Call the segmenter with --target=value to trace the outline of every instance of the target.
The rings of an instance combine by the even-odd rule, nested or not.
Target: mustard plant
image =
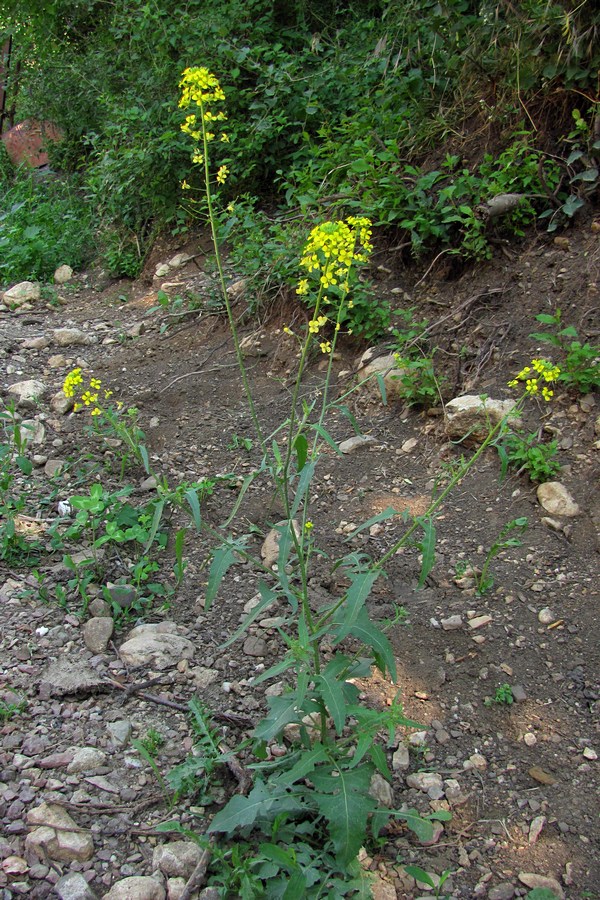
[[[113,392],[110,388],[102,388],[102,381],[91,375],[84,388],[84,380],[81,368],[77,367],[68,373],[63,384],[63,392],[67,398],[74,400],[74,412],[85,410],[89,411],[93,430],[103,437],[119,441],[121,449],[121,479],[133,459],[143,466],[146,473],[150,474],[150,468],[144,433],[138,424],[138,409],[133,406],[126,407],[123,401],[119,400],[112,402]]]
[[[223,647],[239,639],[265,610],[281,599],[289,608],[277,630],[285,651],[282,659],[254,679],[256,685],[276,677],[286,679],[283,694],[268,699],[268,712],[252,731],[254,785],[248,796],[237,793],[212,820],[207,831],[236,837],[263,832],[271,842],[260,846],[251,868],[271,893],[287,885],[293,874],[296,895],[310,897],[334,882],[357,888],[364,879],[356,858],[370,828],[375,836],[390,817],[400,817],[421,836],[431,833],[431,816],[424,819],[413,810],[380,810],[368,791],[375,771],[390,779],[384,746],[391,744],[398,728],[416,726],[405,717],[399,698],[381,712],[363,706],[353,679],[370,675],[373,666],[396,681],[396,659],[386,631],[370,620],[366,603],[371,590],[399,549],[417,543],[422,552],[421,585],[435,563],[436,515],[447,496],[507,428],[506,418],[493,427],[474,454],[457,465],[446,485],[432,501],[427,513],[408,522],[402,535],[376,561],[364,553],[349,552],[329,564],[342,569],[350,585],[318,611],[312,606],[310,585],[316,559],[328,559],[310,513],[311,486],[324,446],[340,452],[326,427],[327,414],[335,408],[343,412],[345,396],[331,400],[330,385],[335,349],[352,303],[352,289],[372,250],[372,231],[369,219],[358,215],[314,225],[300,258],[296,294],[308,304],[312,316],[304,330],[286,327],[284,333],[297,347],[297,369],[287,418],[267,437],[258,419],[223,276],[216,220],[219,187],[230,175],[227,164],[211,165],[211,152],[226,121],[224,94],[215,75],[205,68],[187,69],[181,81],[181,106],[187,114],[181,129],[193,140],[192,161],[203,173],[206,209],[213,237],[218,272],[250,413],[263,454],[259,472],[270,478],[284,508],[284,519],[273,527],[279,540],[276,566],[269,570],[251,551],[249,536],[232,537],[227,529],[256,474],[246,476],[233,511],[222,528],[211,527],[198,516],[194,521],[215,539],[204,606],[209,609],[229,569],[241,559],[251,562],[259,572],[259,602]],[[327,360],[320,391],[312,401],[299,400],[303,376],[315,351]],[[286,733],[288,746],[284,755],[268,759],[268,747]],[[396,513],[389,509],[361,524],[349,538]],[[543,369],[544,398],[549,400],[556,370]],[[535,390],[530,377],[514,406],[518,408]],[[282,857],[290,843],[303,865],[292,865]],[[301,820],[304,839],[300,844],[296,828]],[[349,640],[362,649],[347,650]],[[448,819],[442,810],[432,817]],[[518,387],[523,371],[513,381]]]

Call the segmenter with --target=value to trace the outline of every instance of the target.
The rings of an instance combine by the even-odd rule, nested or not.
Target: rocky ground
[[[243,562],[233,567],[213,608],[205,609],[207,542],[193,532],[187,537],[185,578],[166,608],[155,604],[138,628],[134,612],[117,628],[99,585],[90,585],[90,607],[58,604],[70,576],[59,553],[49,553],[47,532],[59,517],[69,524],[69,498],[96,483],[118,491],[117,447],[99,443],[84,433],[84,416],[72,413],[59,392],[66,373],[79,364],[139,411],[154,469],[173,485],[230,472],[242,477],[259,461],[231,347],[200,244],[189,244],[186,261],[170,246],[157,247],[144,280],[112,283],[100,272],[77,274],[38,299],[6,298],[0,313],[1,383],[5,400],[16,399],[18,414],[33,424],[28,452],[35,469],[16,484],[24,503],[18,527],[45,548],[41,556],[7,556],[2,566],[0,666],[0,888],[2,898],[187,898],[199,896],[189,882],[202,856],[197,844],[154,826],[168,820],[197,830],[235,787],[235,773],[224,776],[208,798],[172,804],[138,742],[143,741],[162,777],[191,753],[195,740],[186,703],[196,695],[213,713],[225,746],[233,746],[259,720],[267,695],[282,688],[271,681],[254,688],[251,679],[282,655],[274,607],[228,650],[221,647],[255,600],[257,575]],[[598,391],[582,396],[562,390],[552,404],[528,406],[525,425],[557,438],[562,468],[553,496],[539,495],[524,474],[512,473],[501,482],[498,455],[491,450],[445,502],[439,516],[436,565],[420,591],[417,549],[396,556],[370,599],[370,615],[384,620],[399,606],[404,610],[391,631],[405,712],[423,727],[399,733],[391,754],[393,798],[379,785],[380,802],[406,803],[424,812],[449,808],[453,816],[425,847],[400,828],[362,862],[375,873],[377,898],[432,896],[403,871],[401,863],[415,862],[435,877],[450,872],[443,889],[449,897],[511,900],[538,886],[575,900],[600,897],[598,679],[598,561],[600,410]],[[494,260],[463,272],[403,269],[386,257],[375,273],[378,291],[429,320],[445,373],[444,401],[467,393],[509,400],[508,380],[540,350],[532,338],[536,314],[562,308],[564,321],[597,344],[600,255],[599,234],[588,226],[554,243],[542,235],[520,251],[500,248]],[[451,441],[442,407],[425,415],[392,397],[387,407],[364,389],[351,403],[365,441],[341,456],[327,452],[315,477],[312,520],[320,545],[335,558],[352,547],[378,557],[402,533],[402,511],[424,512],[436,481],[464,449]],[[243,317],[249,296],[232,272],[232,291],[260,416],[269,432],[286,416],[295,353],[281,326],[305,316],[291,301]],[[257,553],[279,512],[260,480],[249,491],[232,528],[253,534]],[[478,595],[469,572],[479,567],[505,523],[523,515],[529,520],[520,546],[504,550],[493,563],[494,587]],[[336,365],[336,390],[347,390],[364,347],[343,343]],[[221,523],[232,508],[235,492],[224,481],[205,502],[207,520]],[[388,704],[398,688],[377,675],[361,684],[365,703]],[[312,583],[316,600],[339,593],[340,585],[324,560]],[[157,290],[201,299],[198,311],[187,305],[157,308]],[[399,515],[348,540],[354,527],[390,505]],[[156,487],[136,469],[127,476],[142,504]],[[319,390],[323,371],[315,357],[304,384],[306,397]],[[354,434],[342,417],[329,423],[336,442]],[[123,580],[116,561],[106,581]],[[160,577],[173,584],[169,566]]]

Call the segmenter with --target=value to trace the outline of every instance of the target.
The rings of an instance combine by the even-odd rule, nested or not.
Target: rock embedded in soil
[[[488,900],[512,900],[515,896],[515,888],[511,883],[505,882],[491,888],[487,894]]]
[[[389,782],[378,773],[374,773],[371,779],[369,794],[380,806],[390,809],[394,808],[395,803],[394,792]]]
[[[540,889],[545,888],[554,892],[556,896],[560,900],[564,900],[564,892],[561,886],[557,880],[550,876],[546,876],[535,873],[520,872],[518,875],[519,880],[527,887],[531,889],[538,888]]]
[[[63,264],[56,269],[54,273],[54,283],[57,284],[62,285],[68,282],[73,276],[73,270],[68,264]]]
[[[28,281],[24,281],[17,284],[3,293],[3,301],[6,305],[13,306],[20,306],[25,303],[39,300],[41,296],[41,288],[39,284]]]
[[[74,405],[74,397],[67,397],[61,389],[53,395],[50,401],[51,409],[59,415],[65,415],[73,409]]]
[[[471,443],[481,443],[487,436],[492,428],[508,415],[509,424],[516,424],[519,420],[519,414],[509,415],[515,408],[515,403],[511,400],[504,401],[487,398],[483,400],[479,395],[463,395],[452,400],[445,406],[445,424],[446,434],[453,439],[463,439]]]
[[[28,407],[34,407],[46,392],[47,388],[45,383],[37,379],[28,379],[14,383],[8,387],[8,392],[11,396],[15,397],[19,406]]]
[[[166,894],[163,885],[154,878],[150,876],[132,876],[123,879],[115,883],[107,893],[103,895],[103,900],[165,900]]]
[[[97,895],[91,888],[82,874],[77,872],[70,872],[59,879],[54,888],[55,891],[60,900],[97,900]]]
[[[357,367],[357,376],[360,381],[370,380],[360,388],[367,388],[370,393],[381,398],[381,391],[378,383],[377,376],[382,376],[387,394],[391,398],[401,398],[405,390],[401,380],[408,370],[398,367],[398,363],[395,355],[376,347],[367,349],[358,360]]]
[[[119,649],[119,655],[125,664],[133,668],[145,665],[161,670],[176,666],[181,659],[192,659],[195,651],[193,643],[188,639],[177,634],[177,625],[173,622],[162,622],[164,623],[140,625],[133,629]]]
[[[566,517],[574,517],[580,514],[580,508],[566,487],[561,482],[546,482],[538,486],[537,493],[537,498],[542,507],[551,514]]]
[[[338,445],[341,452],[345,454],[349,454],[367,445],[367,444],[375,442],[375,438],[369,435],[356,435],[343,441]]]
[[[93,343],[93,339],[80,329],[76,328],[69,328],[65,327],[52,330],[52,341],[59,346],[81,346]]]
[[[430,773],[419,772],[407,775],[406,782],[408,786],[427,794],[432,800],[438,800],[444,798],[443,781],[442,776],[436,773]]]
[[[94,851],[94,844],[90,834],[79,829],[68,813],[61,807],[43,802],[40,806],[30,810],[27,815],[28,824],[38,826],[29,833],[25,842],[26,849],[36,854],[43,860],[48,856],[51,860],[66,862],[84,862],[92,858]]]
[[[167,876],[189,878],[202,856],[202,850],[197,843],[190,841],[177,841],[167,844],[161,844],[155,848],[152,861],[153,869],[158,869]]]
[[[99,654],[105,651],[112,636],[114,628],[114,623],[113,618],[106,616],[100,617],[93,617],[86,621],[82,629],[83,637],[86,646],[93,654]]]
[[[103,766],[106,761],[106,754],[102,751],[94,747],[81,747],[76,750],[72,759],[67,768],[68,774],[85,773],[89,773]]]

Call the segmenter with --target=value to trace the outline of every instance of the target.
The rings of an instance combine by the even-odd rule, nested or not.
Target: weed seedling
[[[10,703],[0,698],[0,722],[4,723],[25,711],[27,704],[27,700],[23,699],[16,703]]]
[[[498,705],[511,705],[514,701],[511,687],[508,683],[504,683],[497,688],[493,697],[489,697],[484,700],[484,705],[490,707],[495,704]]]
[[[528,526],[528,521],[527,517],[518,517],[506,524],[501,531],[498,537],[488,552],[481,571],[477,579],[477,592],[482,595],[494,585],[494,578],[489,573],[489,569],[492,561],[501,551],[508,548],[521,546],[521,541],[516,537],[506,537],[515,530],[519,533],[523,532]]]

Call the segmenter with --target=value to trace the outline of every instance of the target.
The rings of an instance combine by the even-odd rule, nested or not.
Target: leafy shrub
[[[0,203],[0,278],[4,283],[29,279],[48,280],[59,265],[66,264],[78,269],[90,256],[94,244],[91,213],[72,180],[54,178],[42,180],[29,170],[19,169],[12,178],[3,178],[4,195]]]
[[[553,479],[559,472],[561,467],[559,462],[555,458],[557,451],[557,440],[543,443],[536,432],[525,435],[518,433],[507,434],[498,448],[504,467],[510,466],[518,471],[525,471],[532,482],[542,483]]]

